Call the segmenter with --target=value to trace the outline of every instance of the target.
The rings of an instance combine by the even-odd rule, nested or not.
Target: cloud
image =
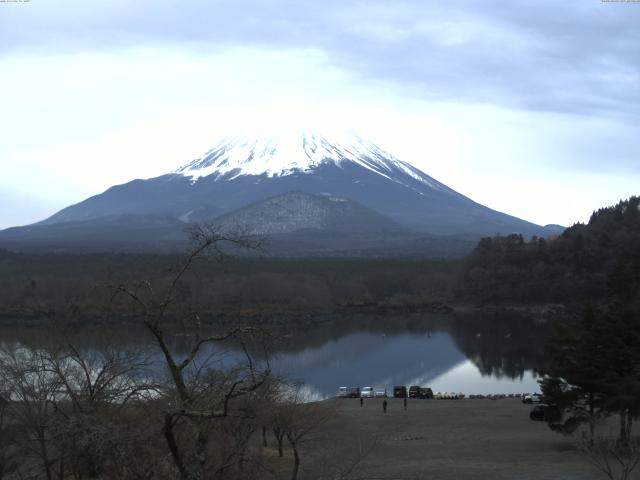
[[[640,50],[640,4],[617,4],[594,1],[514,0],[508,6],[498,0],[433,2],[422,0],[365,1],[259,0],[152,0],[95,2],[60,0],[0,4],[0,132],[1,188],[10,186],[29,196],[35,190],[59,207],[117,183],[170,171],[211,146],[227,123],[249,124],[257,112],[272,119],[321,115],[331,121],[353,121],[390,151],[481,203],[539,222],[571,223],[586,216],[595,208],[637,192],[639,174]],[[545,204],[532,194],[516,196],[517,190],[542,192],[548,188]],[[566,184],[562,213],[553,205],[561,195]]]
[[[640,28],[640,5],[596,2],[514,1],[506,9],[503,1],[463,2],[426,2],[422,0],[364,1],[345,2],[336,0],[224,1],[197,0],[184,2],[141,0],[134,2],[123,0],[95,3],[71,0],[58,0],[54,2],[37,2],[3,9],[0,21],[0,49],[5,55],[18,50],[72,52],[142,46],[181,45],[210,52],[238,46],[269,49],[305,49],[322,51],[333,65],[368,82],[384,82],[410,97],[428,100],[499,104],[507,107],[591,115],[636,116],[640,106]]]

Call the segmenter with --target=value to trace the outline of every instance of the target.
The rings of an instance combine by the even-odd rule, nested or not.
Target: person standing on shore
[[[385,398],[382,404],[383,410],[383,411],[386,415],[387,409],[387,401]]]
[[[363,407],[364,399],[363,397],[360,397],[360,404],[361,408]]]
[[[403,402],[403,406],[405,411],[407,410],[407,398],[405,395]]]

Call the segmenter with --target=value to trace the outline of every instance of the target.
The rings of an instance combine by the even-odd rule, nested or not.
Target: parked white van
[[[374,391],[373,387],[369,387],[371,386],[367,387],[362,387],[362,388],[360,392],[360,397],[363,398],[370,398],[374,397]]]

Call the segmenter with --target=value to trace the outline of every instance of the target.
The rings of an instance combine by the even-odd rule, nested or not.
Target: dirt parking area
[[[429,400],[409,399],[406,412],[402,400],[390,398],[387,413],[383,413],[382,399],[366,399],[362,408],[358,399],[335,399],[335,410],[330,421],[321,428],[325,451],[331,451],[325,462],[344,469],[350,467],[351,459],[361,459],[354,467],[349,478],[378,479],[447,479],[587,480],[604,478],[574,446],[574,440],[551,432],[545,423],[531,421],[528,416],[532,407],[521,403],[520,399],[480,400]],[[313,472],[307,472],[309,479]]]

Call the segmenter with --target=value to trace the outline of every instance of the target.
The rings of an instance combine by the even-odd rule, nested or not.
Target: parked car
[[[562,417],[562,413],[558,407],[554,405],[550,405],[542,403],[541,404],[534,406],[529,415],[531,420],[536,421],[540,421],[557,422],[561,421]]]
[[[419,398],[424,399],[433,399],[434,397],[433,392],[431,388],[420,387],[419,394]]]
[[[352,398],[359,398],[360,396],[360,388],[358,387],[348,387],[347,393],[347,397]]]
[[[541,395],[537,393],[532,393],[534,394],[525,394],[522,399],[522,402],[526,404],[540,403],[541,401]]]
[[[338,388],[337,397],[344,398],[348,397],[348,387],[344,386],[346,387],[340,387]]]
[[[406,398],[407,396],[407,390],[406,386],[394,386],[393,393],[394,398]]]
[[[367,386],[368,387],[363,387],[360,391],[360,397],[363,398],[371,398],[374,396],[374,392],[373,387]]]
[[[387,392],[386,388],[382,387],[376,387],[374,390],[374,396],[377,397],[381,398],[382,397],[387,397]]]
[[[417,386],[413,385],[415,386],[410,386],[409,391],[409,398],[419,398],[420,394],[420,386]]]

